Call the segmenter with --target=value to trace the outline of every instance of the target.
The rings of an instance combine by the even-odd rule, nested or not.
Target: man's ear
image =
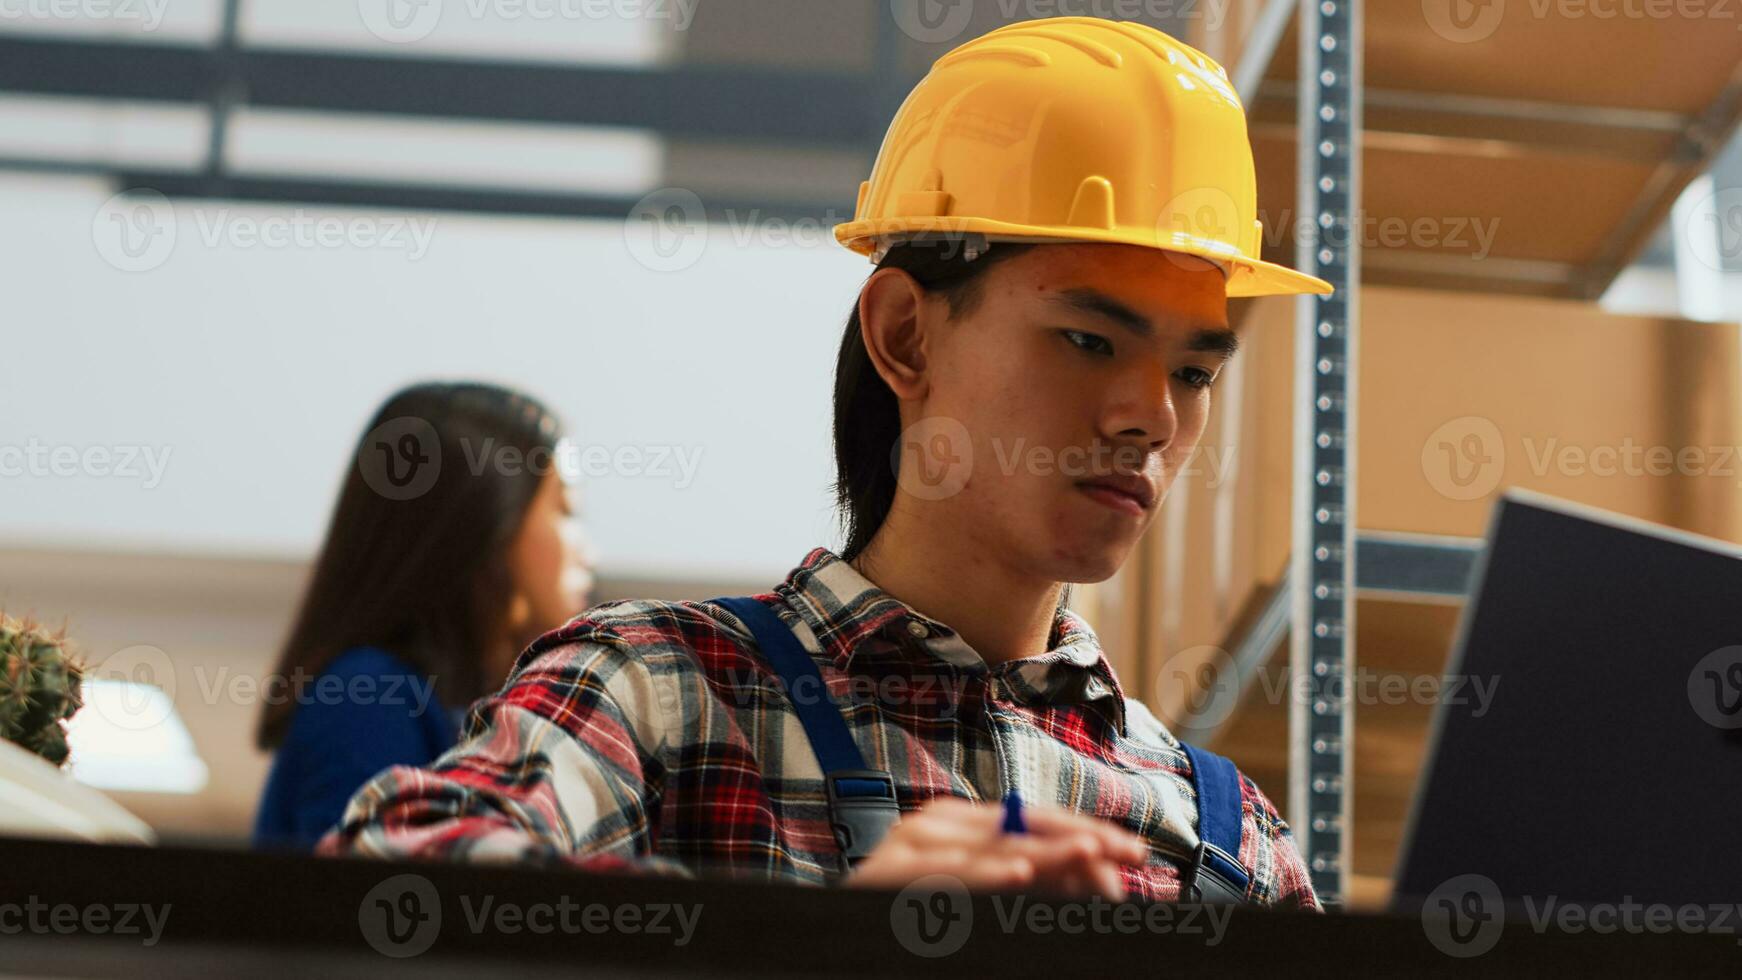
[[[925,396],[928,386],[927,334],[938,314],[932,299],[910,274],[900,269],[886,268],[874,272],[862,289],[859,299],[860,328],[863,343],[876,370],[899,400],[916,400]]]

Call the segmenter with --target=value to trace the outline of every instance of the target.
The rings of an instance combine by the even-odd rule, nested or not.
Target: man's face
[[[980,281],[982,297],[969,313],[926,332],[927,392],[919,412],[903,422],[910,426],[924,418],[956,421],[971,441],[971,470],[960,490],[938,501],[952,533],[966,534],[971,551],[1053,581],[1098,582],[1114,574],[1154,517],[1166,494],[1193,454],[1206,424],[1212,384],[1233,352],[1234,338],[1227,326],[1224,275],[1212,265],[1190,257],[1127,245],[1058,245],[1040,246],[988,270]],[[904,486],[929,450],[947,450],[947,442],[926,435],[903,451]]]

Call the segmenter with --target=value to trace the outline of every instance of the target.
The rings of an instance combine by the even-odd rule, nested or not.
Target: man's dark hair
[[[834,399],[834,442],[837,470],[834,491],[846,539],[840,556],[850,561],[863,552],[885,520],[895,498],[897,486],[896,451],[901,430],[897,398],[875,369],[864,343],[857,300],[846,323],[836,369]],[[995,266],[1032,248],[1026,244],[999,243],[971,261],[965,258],[960,241],[924,241],[893,245],[877,266],[877,270],[892,268],[908,272],[925,291],[944,296],[952,319],[970,314],[981,299],[984,274]]]

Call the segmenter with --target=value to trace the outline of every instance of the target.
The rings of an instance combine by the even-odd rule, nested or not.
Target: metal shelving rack
[[[1296,266],[1333,282],[1335,296],[1301,298],[1297,316],[1292,559],[1258,615],[1231,640],[1234,683],[1219,685],[1203,717],[1226,718],[1284,637],[1290,637],[1290,670],[1305,681],[1307,698],[1289,701],[1289,818],[1321,898],[1328,907],[1344,904],[1351,873],[1354,719],[1348,688],[1355,675],[1355,599],[1368,597],[1417,602],[1461,602],[1481,539],[1357,530],[1356,499],[1358,308],[1363,278],[1395,285],[1593,300],[1639,253],[1684,187],[1709,167],[1742,121],[1742,69],[1728,53],[1734,46],[1693,21],[1598,25],[1512,17],[1492,45],[1440,25],[1418,5],[1364,5],[1362,0],[1267,0],[1243,38],[1234,76],[1255,143],[1293,140],[1297,154],[1295,206],[1318,233],[1297,243]],[[1477,259],[1416,247],[1374,249],[1365,275],[1354,236],[1367,222],[1400,215],[1362,204],[1364,142],[1381,191],[1411,178],[1399,158],[1432,153],[1489,173],[1497,146],[1511,165],[1546,181],[1564,172],[1569,156],[1591,172],[1582,185],[1592,200],[1604,199],[1606,227],[1586,227],[1523,247],[1514,240]],[[1698,85],[1619,93],[1610,87],[1612,54],[1646,31],[1673,34]],[[1534,39],[1558,73],[1520,65],[1514,51]],[[1294,72],[1271,69],[1291,23],[1298,39]],[[1362,62],[1367,29],[1391,59],[1376,63],[1371,86]],[[1286,186],[1276,170],[1260,175],[1261,198],[1280,202]],[[1530,225],[1529,202],[1494,202],[1511,222]],[[1405,43],[1436,71],[1419,77],[1396,54]],[[1453,215],[1481,205],[1455,195],[1429,204]],[[1224,723],[1178,733],[1213,745]],[[1554,48],[1563,35],[1579,38],[1577,48]]]
[[[1353,706],[1345,679],[1354,674],[1356,378],[1359,256],[1355,234],[1360,195],[1361,77],[1361,0],[1302,0],[1299,24],[1299,197],[1302,214],[1313,215],[1317,234],[1299,241],[1297,266],[1332,283],[1334,295],[1300,297],[1297,318],[1293,545],[1289,579],[1306,587],[1291,589],[1291,671],[1305,681],[1306,698],[1291,705],[1289,804],[1298,841],[1322,903],[1328,908],[1341,906],[1349,867],[1353,754]]]

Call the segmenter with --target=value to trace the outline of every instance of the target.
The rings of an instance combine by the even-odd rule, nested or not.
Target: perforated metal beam
[[[1296,678],[1305,678],[1307,698],[1290,706],[1290,809],[1296,837],[1322,903],[1329,909],[1342,906],[1349,871],[1353,744],[1353,706],[1343,679],[1354,675],[1356,359],[1359,256],[1355,219],[1360,203],[1361,69],[1361,0],[1303,0],[1300,8],[1299,197],[1302,213],[1314,215],[1317,234],[1298,243],[1298,267],[1328,280],[1337,290],[1331,297],[1302,296],[1298,307],[1293,528],[1291,668]]]

